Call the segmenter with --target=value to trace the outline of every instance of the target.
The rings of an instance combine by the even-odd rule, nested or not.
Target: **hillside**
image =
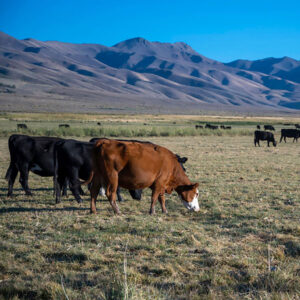
[[[239,60],[226,64],[202,56],[185,43],[169,43],[151,42],[141,38],[127,40],[110,47],[97,44],[74,44],[51,41],[44,42],[32,39],[18,40],[4,33],[0,33],[0,103],[3,111],[51,111],[90,112],[151,112],[196,113],[200,110],[250,112],[297,112],[300,108],[300,62],[287,57],[279,59],[271,58],[255,61]]]

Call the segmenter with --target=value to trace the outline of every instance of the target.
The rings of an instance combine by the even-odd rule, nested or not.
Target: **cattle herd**
[[[266,141],[267,141],[268,148],[270,143],[272,143],[275,148],[277,144],[275,140],[274,134],[269,131],[275,131],[275,128],[271,125],[264,125],[265,132],[260,130],[260,125],[257,125],[257,129],[259,129],[254,132],[254,143],[255,147],[256,145],[260,146],[259,140]],[[298,124],[294,124],[296,128],[297,129],[289,128],[281,129],[281,132],[280,143],[284,140],[286,144],[286,138],[293,138],[293,142],[297,141],[300,136],[300,125]],[[287,124],[283,124],[286,125],[293,125],[289,123]]]
[[[149,142],[134,140],[118,140],[103,138],[93,138],[88,142],[52,137],[35,137],[18,134],[10,135],[8,143],[10,155],[10,163],[5,177],[8,182],[8,191],[7,196],[13,196],[13,186],[17,176],[20,172],[19,182],[27,195],[32,195],[28,182],[29,171],[44,177],[53,177],[54,186],[55,202],[60,204],[62,196],[66,196],[68,186],[78,203],[82,202],[81,196],[83,195],[82,184],[88,185],[91,197],[91,205],[90,209],[91,213],[96,213],[96,200],[99,192],[105,193],[115,213],[120,213],[116,200],[123,201],[120,191],[120,187],[128,190],[132,198],[136,200],[141,200],[142,190],[149,187],[152,191],[150,213],[155,213],[155,202],[159,200],[162,212],[166,213],[165,200],[165,193],[176,191],[186,208],[195,211],[199,211],[198,196],[198,183],[192,183],[187,176],[183,164],[187,161],[187,157],[182,157],[161,146]],[[275,148],[277,144],[272,131],[276,130],[272,125],[264,125],[264,131],[260,130],[260,124],[257,128],[254,133],[254,145],[260,146],[260,141],[267,141],[268,147],[271,142]],[[297,141],[300,136],[300,124],[295,124],[296,129],[281,129],[280,143],[287,138],[293,138],[293,142]],[[218,129],[216,125],[206,124],[205,128]],[[222,126],[221,129],[231,129],[231,126]],[[60,124],[59,127],[68,127],[67,124]],[[24,128],[23,124],[18,124],[18,128]],[[201,125],[196,125],[196,129],[204,127]]]
[[[106,195],[115,213],[119,215],[119,209],[116,202],[116,198],[121,201],[120,187],[128,189],[132,198],[137,200],[141,199],[143,189],[149,187],[152,191],[150,214],[155,213],[155,204],[158,199],[163,212],[166,213],[165,200],[165,193],[170,193],[175,190],[188,210],[199,211],[198,196],[198,183],[191,183],[186,174],[183,164],[187,161],[187,157],[181,157],[165,148],[152,143],[134,140],[115,140],[104,138],[93,138],[88,142],[52,137],[33,137],[25,135],[14,134],[10,136],[8,143],[10,155],[10,163],[5,177],[8,182],[8,196],[12,196],[14,182],[19,172],[20,174],[19,182],[27,195],[32,195],[28,182],[29,171],[41,176],[54,177],[54,187],[56,204],[61,201],[61,194],[66,195],[68,185],[77,202],[82,202],[83,191],[81,187],[83,183],[88,184],[91,195],[91,212],[96,213],[95,202],[101,187],[105,187]]]

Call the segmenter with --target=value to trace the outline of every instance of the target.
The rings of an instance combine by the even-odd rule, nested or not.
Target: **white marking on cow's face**
[[[36,172],[40,172],[44,170],[37,164],[34,164],[31,168],[30,170],[34,173]]]
[[[192,210],[198,212],[200,210],[199,205],[198,199],[199,193],[198,189],[197,189],[194,197],[192,201],[190,202],[188,202],[184,200],[181,198],[182,201],[184,205],[188,210]]]

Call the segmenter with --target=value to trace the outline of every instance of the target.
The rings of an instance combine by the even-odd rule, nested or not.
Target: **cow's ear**
[[[193,186],[193,188],[198,188],[199,187],[199,183],[194,183]]]
[[[184,163],[189,159],[186,157],[182,157],[181,159],[180,157],[180,162],[183,163]]]

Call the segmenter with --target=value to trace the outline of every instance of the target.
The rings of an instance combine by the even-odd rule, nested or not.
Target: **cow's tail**
[[[11,135],[8,141],[8,146],[10,154],[10,164],[7,170],[5,177],[5,178],[8,182],[10,178],[14,167],[16,167],[16,165],[14,161],[13,153],[14,147],[14,135]]]
[[[53,179],[54,183],[54,195],[56,194],[57,190],[57,186],[58,182],[57,177],[58,179],[58,162],[57,149],[54,145],[54,152],[53,150],[54,160],[54,181]]]
[[[10,164],[7,170],[5,177],[5,178],[8,182],[11,176],[12,170],[14,166],[13,162],[10,162]]]
[[[92,170],[89,177],[86,181],[83,181],[79,180],[80,185],[87,185],[91,183],[93,179],[94,175],[94,171]]]

